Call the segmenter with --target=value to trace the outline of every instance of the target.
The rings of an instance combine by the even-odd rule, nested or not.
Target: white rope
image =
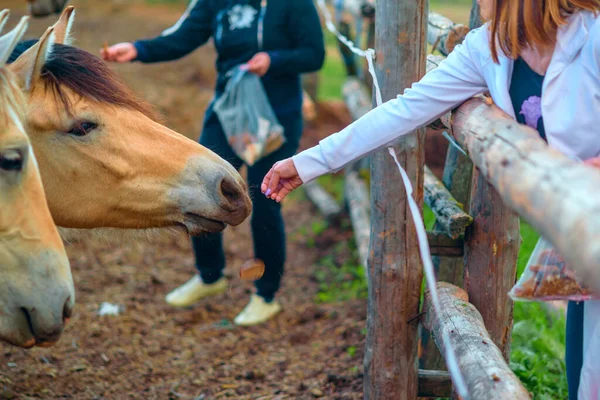
[[[417,233],[420,254],[425,272],[427,285],[431,295],[432,304],[438,316],[441,316],[441,307],[439,301],[433,264],[426,232],[421,214],[420,208],[413,198],[413,187],[407,174],[398,161],[396,154],[392,146],[387,148],[399,170],[405,188],[411,214]],[[372,49],[363,50],[355,46],[355,44],[339,32],[336,28],[324,0],[317,0],[318,5],[325,17],[327,29],[332,33],[356,55],[366,58],[368,65],[368,70],[372,77],[373,85],[375,89],[376,105],[379,106],[383,103],[380,89],[374,67],[374,61],[375,51]],[[441,330],[444,332],[442,339],[444,343],[446,364],[454,385],[456,392],[465,400],[470,398],[465,382],[457,362],[456,356],[448,335],[445,330]]]

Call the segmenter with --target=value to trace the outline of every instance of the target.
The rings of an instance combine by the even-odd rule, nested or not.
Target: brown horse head
[[[14,75],[5,67],[5,62],[27,27],[27,18],[23,18],[17,27],[0,38],[0,233],[0,340],[22,347],[45,346],[56,342],[62,333],[65,321],[71,314],[75,298],[73,283],[68,260],[61,240],[47,205],[35,157],[24,128],[24,118],[26,111],[26,102]],[[0,28],[6,20],[8,12],[0,12]]]
[[[27,0],[28,10],[29,14],[35,18],[38,18],[60,13],[68,2],[70,0]]]
[[[191,234],[220,231],[228,224],[237,225],[244,221],[251,212],[251,204],[245,182],[231,165],[206,148],[158,123],[152,110],[121,83],[103,61],[88,52],[63,44],[69,42],[69,30],[74,16],[73,7],[68,7],[54,27],[56,39],[48,33],[22,53],[10,67],[19,78],[28,101],[27,128],[38,161],[51,213],[57,225],[69,228],[111,228],[142,229],[168,227],[180,228]]]

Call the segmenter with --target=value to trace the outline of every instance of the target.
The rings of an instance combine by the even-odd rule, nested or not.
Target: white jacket
[[[348,164],[393,142],[400,137],[432,121],[477,94],[488,91],[497,105],[514,119],[515,115],[509,93],[514,60],[499,54],[499,64],[493,62],[489,46],[489,25],[470,31],[462,45],[456,47],[446,60],[403,94],[376,108],[343,130],[324,139],[316,146],[296,155],[293,160],[303,182],[307,183],[321,175],[339,170]],[[543,83],[542,94],[542,115],[546,134],[549,145],[568,155],[586,159],[600,155],[600,18],[589,12],[579,12],[570,16],[568,23],[559,29],[555,50]]]

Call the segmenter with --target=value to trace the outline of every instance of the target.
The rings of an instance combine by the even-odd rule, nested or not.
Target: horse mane
[[[16,117],[23,121],[26,109],[26,102],[23,94],[17,83],[16,79],[10,71],[5,67],[0,67],[0,112],[0,118],[4,118],[0,121],[7,125],[11,117],[9,114],[8,110],[12,110],[17,114],[12,117]]]
[[[72,107],[62,87],[66,87],[81,97],[91,99],[100,103],[105,103],[138,111],[155,121],[159,120],[158,114],[152,106],[138,98],[115,74],[104,61],[90,53],[72,46],[58,44],[54,44],[51,56],[46,62],[42,70],[41,77],[63,104],[67,112],[71,113]],[[22,53],[35,44],[38,40],[30,40],[19,43],[11,55],[8,62],[13,63]]]

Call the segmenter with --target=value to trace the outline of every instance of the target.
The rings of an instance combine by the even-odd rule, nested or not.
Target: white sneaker
[[[194,304],[203,298],[225,292],[229,286],[227,280],[224,276],[213,284],[205,284],[201,279],[199,275],[196,275],[183,285],[169,293],[166,297],[166,302],[170,305],[176,307],[187,307]]]
[[[268,303],[260,296],[253,294],[248,304],[240,314],[233,320],[236,325],[248,326],[260,324],[270,319],[282,310],[281,305],[275,301]]]

